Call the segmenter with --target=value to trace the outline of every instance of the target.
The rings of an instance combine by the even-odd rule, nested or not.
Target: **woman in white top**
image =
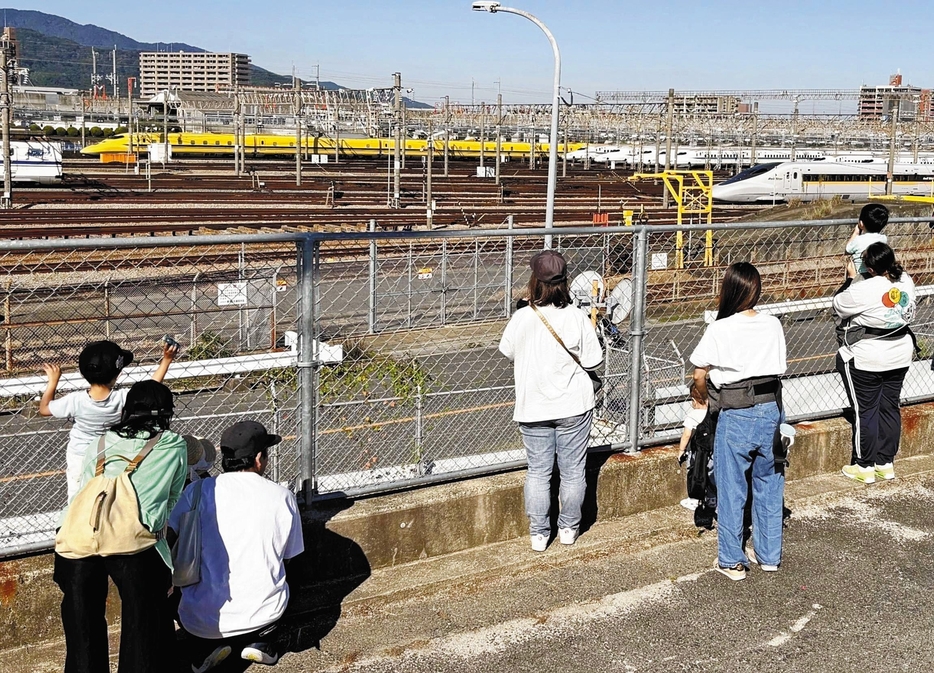
[[[833,308],[842,321],[842,342],[836,360],[854,415],[853,452],[852,464],[843,467],[843,475],[865,483],[874,483],[876,479],[894,479],[893,461],[899,446],[901,427],[899,400],[903,381],[913,358],[914,342],[908,328],[915,311],[915,287],[911,278],[898,263],[891,248],[886,243],[874,243],[864,251],[863,261],[871,277],[854,284],[857,272],[852,260],[847,261],[847,281],[833,300]]]
[[[559,492],[560,511],[557,522],[560,542],[569,545],[575,542],[578,534],[585,491],[585,462],[595,398],[592,381],[585,369],[594,369],[603,361],[603,354],[593,326],[583,312],[572,305],[568,286],[566,261],[558,252],[547,250],[533,257],[530,264],[532,272],[528,288],[529,305],[518,310],[507,324],[499,346],[500,351],[513,362],[516,400],[514,414],[527,452],[528,466],[524,491],[526,511],[530,521],[531,544],[534,551],[545,551],[551,534],[549,511],[551,474],[556,455],[561,477]],[[550,331],[549,326],[562,341],[563,346]]]
[[[718,527],[718,570],[732,580],[744,580],[749,560],[743,547],[743,515],[748,493],[747,475],[751,475],[753,541],[760,566],[765,571],[777,571],[781,562],[782,542],[782,516],[784,481],[783,461],[776,462],[773,446],[781,419],[779,375],[786,371],[786,349],[782,325],[776,317],[758,313],[755,308],[761,293],[761,277],[753,265],[741,261],[727,268],[722,283],[716,322],[711,323],[689,359],[695,366],[692,399],[695,408],[701,408],[711,399],[711,414],[714,407],[720,408],[714,441],[714,473],[717,487]],[[714,391],[708,389],[707,376]]]

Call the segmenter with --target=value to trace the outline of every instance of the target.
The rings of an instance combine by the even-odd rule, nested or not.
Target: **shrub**
[[[81,135],[81,131],[78,129],[72,126],[67,129],[67,135],[70,137],[78,137]]]
[[[195,342],[189,347],[188,354],[190,358],[196,360],[229,357],[234,354],[222,336],[214,332],[206,331],[200,334]]]
[[[51,136],[55,134],[55,129],[51,125],[47,125],[43,127],[42,131],[43,135],[47,136]]]
[[[101,128],[97,126],[94,126],[89,129],[88,134],[92,137],[102,137],[104,134]]]
[[[114,135],[114,130],[109,128],[106,128],[102,130],[102,135],[104,138],[108,138]]]
[[[38,132],[42,129],[41,128],[38,124],[34,123],[31,123],[28,128],[29,128],[29,131],[34,132],[32,133]]]
[[[67,130],[63,127],[59,127],[55,128],[55,135],[60,136],[66,136],[67,134]]]

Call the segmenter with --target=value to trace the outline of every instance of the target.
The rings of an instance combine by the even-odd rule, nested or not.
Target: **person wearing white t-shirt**
[[[877,479],[890,480],[895,478],[893,462],[899,446],[901,430],[900,392],[914,353],[914,340],[908,328],[917,307],[914,282],[897,261],[891,248],[886,243],[874,243],[862,255],[870,277],[858,283],[852,281],[859,275],[852,261],[847,264],[847,281],[833,299],[834,312],[842,319],[843,342],[836,358],[836,366],[841,375],[848,398],[854,411],[853,454],[850,464],[841,469],[848,478],[865,483],[874,483]]]
[[[695,365],[692,401],[694,408],[705,406],[710,398],[707,378],[715,389],[720,408],[714,439],[714,473],[717,485],[718,529],[718,571],[732,580],[745,580],[749,560],[743,547],[744,515],[748,491],[747,474],[751,475],[753,542],[761,570],[777,571],[781,562],[784,472],[772,449],[781,418],[779,376],[786,371],[786,347],[782,325],[777,318],[757,312],[755,307],[761,294],[761,276],[752,264],[741,262],[730,265],[725,272],[720,294],[717,319],[709,325],[689,360]],[[727,390],[748,392],[740,404],[727,403]]]
[[[268,665],[276,664],[280,655],[275,631],[289,601],[285,562],[303,552],[304,548],[300,515],[294,493],[262,476],[268,464],[268,448],[281,442],[281,437],[267,432],[264,426],[254,421],[241,421],[225,430],[220,440],[223,474],[194,483],[186,489],[169,519],[170,537],[177,535],[182,514],[192,509],[194,488],[200,488],[199,517],[201,533],[200,582],[182,587],[178,611],[180,624],[191,637],[190,658],[195,673],[209,670],[238,650],[242,659]]]
[[[567,266],[562,254],[552,250],[546,250],[532,257],[528,296],[529,305],[517,310],[508,323],[501,338],[499,350],[514,363],[515,405],[513,420],[518,422],[528,462],[524,491],[525,507],[530,523],[531,546],[534,551],[545,552],[550,536],[551,476],[556,457],[560,473],[558,531],[559,542],[566,545],[574,544],[578,536],[585,490],[585,464],[595,398],[593,383],[587,371],[597,368],[603,360],[603,353],[593,325],[584,313],[572,304],[567,279]]]
[[[38,411],[40,415],[72,420],[73,424],[66,449],[66,470],[67,502],[71,501],[78,491],[83,461],[88,446],[105,434],[108,429],[120,421],[128,390],[115,390],[116,381],[124,367],[133,362],[134,355],[110,340],[90,342],[79,355],[79,371],[89,384],[89,389],[76,391],[56,400],[55,398],[61,374],[61,366],[46,363],[42,366],[48,378],[47,386],[40,399]],[[177,351],[177,346],[165,344],[163,351],[163,357],[152,379],[161,383]]]

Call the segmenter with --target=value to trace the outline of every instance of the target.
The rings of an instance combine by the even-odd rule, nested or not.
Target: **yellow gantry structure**
[[[667,191],[675,201],[677,208],[677,226],[682,227],[684,215],[706,215],[706,223],[712,226],[713,200],[712,196],[713,172],[709,170],[670,170],[657,173],[634,173],[629,180],[662,179]],[[679,229],[676,234],[675,269],[684,269],[684,245],[683,232]],[[713,239],[712,230],[708,229],[705,236],[704,266],[713,266]]]

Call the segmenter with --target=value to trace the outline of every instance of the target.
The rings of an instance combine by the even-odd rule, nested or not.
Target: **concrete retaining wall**
[[[371,569],[396,565],[523,536],[528,532],[523,506],[523,472],[515,472],[350,502],[340,501],[321,503],[307,513],[305,525],[306,549],[294,573],[289,569],[294,594],[290,612],[320,611],[329,604],[339,605],[341,599],[368,576]],[[588,466],[588,485],[583,528],[597,521],[623,517],[677,503],[685,495],[684,477],[677,464],[678,448],[662,447],[633,456],[619,454],[591,456]],[[59,609],[60,594],[52,579],[52,555],[48,553],[0,562],[0,650],[34,644],[61,636]],[[851,428],[842,418],[797,425],[796,443],[790,456],[789,480],[837,471],[849,461]],[[934,453],[934,403],[903,408],[902,457]],[[117,612],[117,597],[111,596],[109,613]]]

